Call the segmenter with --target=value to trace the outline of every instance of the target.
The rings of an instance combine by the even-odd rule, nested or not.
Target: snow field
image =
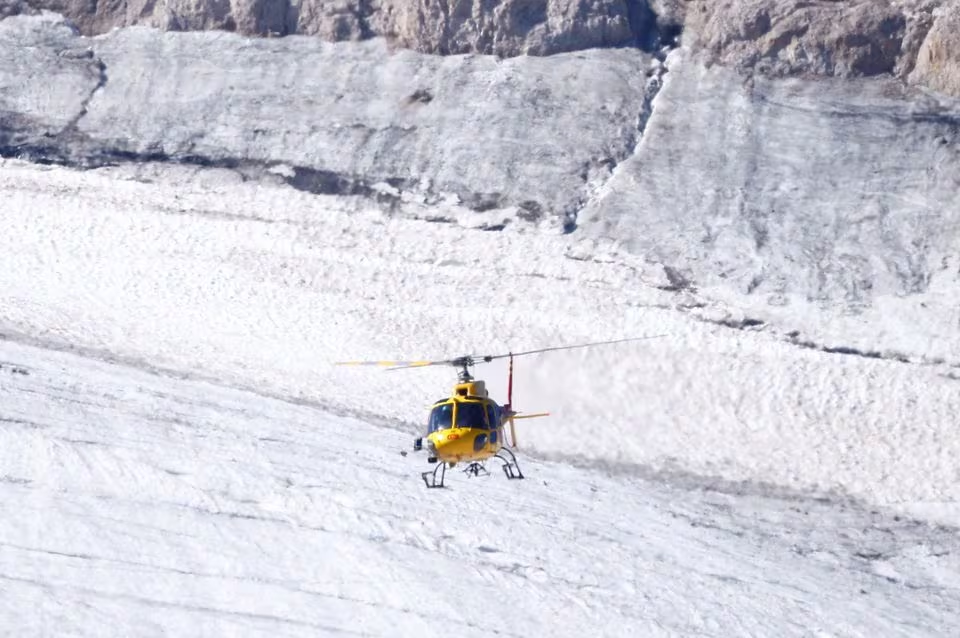
[[[955,381],[938,368],[829,354],[794,347],[765,332],[740,331],[705,322],[676,308],[685,296],[650,287],[644,265],[601,243],[510,228],[503,232],[482,232],[448,224],[392,218],[355,201],[311,196],[266,184],[244,183],[229,172],[153,175],[149,184],[118,168],[84,173],[6,162],[0,175],[5,211],[1,236],[10,259],[0,278],[0,323],[15,334],[265,391],[277,396],[315,401],[337,410],[396,421],[410,435],[418,430],[428,404],[447,393],[455,371],[439,368],[400,372],[335,367],[337,360],[433,358],[492,353],[595,340],[666,333],[664,338],[580,351],[549,353],[517,361],[516,405],[524,411],[551,410],[553,417],[520,424],[521,449],[543,456],[638,468],[648,472],[681,470],[723,481],[765,482],[789,488],[847,493],[874,503],[954,522],[958,488],[953,417],[959,409]],[[505,394],[505,363],[476,368],[498,398]]]

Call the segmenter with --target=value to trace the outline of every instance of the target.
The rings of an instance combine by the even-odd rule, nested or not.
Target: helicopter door
[[[486,411],[488,427],[490,431],[490,443],[495,445],[497,443],[499,434],[495,408],[493,403],[486,404]]]
[[[483,403],[474,401],[466,402],[457,402],[456,409],[455,419],[457,427],[468,428],[482,431],[473,436],[473,448],[474,452],[480,452],[486,447],[488,439],[488,430],[486,420],[486,414]]]

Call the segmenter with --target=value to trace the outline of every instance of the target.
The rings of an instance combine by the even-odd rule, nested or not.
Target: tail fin
[[[513,448],[518,448],[514,421],[517,419],[526,419],[543,417],[551,415],[547,412],[528,414],[522,414],[513,410],[512,387],[513,389],[513,353],[509,355],[508,382],[507,393],[506,416],[510,425],[511,443]]]

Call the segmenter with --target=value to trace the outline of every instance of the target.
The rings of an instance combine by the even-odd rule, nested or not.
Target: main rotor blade
[[[653,335],[627,338],[562,346],[557,346],[512,353],[476,357],[477,360],[481,360],[485,362],[507,357],[511,356],[515,357],[551,351],[566,350],[601,345],[605,345],[635,341],[645,340],[667,336],[666,334]]]
[[[423,361],[403,363],[392,367],[386,368],[386,371],[398,370],[443,365],[452,365],[453,362],[448,360],[444,360],[442,361]]]
[[[458,367],[467,366],[513,356],[522,356],[539,353],[621,343],[644,340],[667,336],[666,334],[653,335],[577,344],[543,348],[519,352],[493,355],[475,356],[463,356],[451,359],[439,360],[415,360],[397,361],[391,360],[335,362],[335,365],[368,366],[375,366],[384,367],[387,371],[443,365],[450,365]]]
[[[449,361],[347,361],[345,362],[335,362],[335,365],[366,366],[376,366],[392,368],[407,367],[420,367],[434,365],[449,364]]]

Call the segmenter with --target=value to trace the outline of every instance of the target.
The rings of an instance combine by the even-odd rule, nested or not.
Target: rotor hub
[[[452,361],[452,364],[462,369],[458,371],[458,381],[461,383],[471,382],[473,378],[469,371],[469,367],[475,363],[472,357],[467,356],[463,356]]]

